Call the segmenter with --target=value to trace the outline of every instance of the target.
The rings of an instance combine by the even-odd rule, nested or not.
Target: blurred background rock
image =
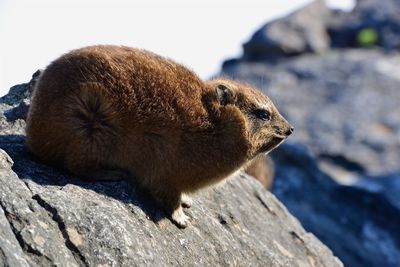
[[[272,191],[302,223],[304,227],[320,238],[348,266],[400,266],[400,40],[400,0],[359,0],[351,12],[329,9],[323,1],[315,1],[287,16],[267,23],[255,32],[249,41],[243,44],[243,57],[225,60],[221,74],[246,82],[259,88],[273,99],[282,113],[295,127],[295,132],[288,142],[272,153],[275,170],[274,182],[262,183],[271,187]],[[262,180],[264,175],[254,172]]]

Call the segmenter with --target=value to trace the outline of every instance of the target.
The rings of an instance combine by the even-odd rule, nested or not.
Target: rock
[[[11,169],[11,168],[14,163],[12,159],[10,157],[4,150],[0,149],[0,169]]]
[[[282,57],[298,55],[308,52],[318,53],[328,49],[330,43],[326,28],[326,19],[330,12],[323,0],[318,0],[313,2],[301,9],[283,18],[278,19],[268,23],[259,29],[243,47],[243,59],[247,61],[261,60]]]
[[[396,0],[388,0],[384,1],[372,0],[357,0],[354,10],[348,13],[338,11],[330,17],[328,25],[328,30],[331,40],[331,47],[359,47],[365,46],[360,39],[361,35],[366,29],[377,34],[377,41],[371,44],[384,47],[387,50],[399,50],[400,46],[400,18],[398,15],[400,11],[400,2]]]
[[[344,186],[336,183],[326,174],[319,169],[318,164],[310,152],[303,146],[292,144],[285,144],[273,154],[276,168],[275,182],[272,191],[302,223],[305,228],[312,232],[334,251],[346,266],[374,266],[391,267],[400,266],[400,184],[400,173],[387,176],[360,179],[361,183],[350,186]]]
[[[8,221],[4,213],[4,209],[0,209],[0,250],[1,248],[0,257],[0,263],[4,266],[34,266],[27,256],[24,253],[16,238]]]
[[[30,103],[30,99],[23,99],[18,105],[4,113],[5,116],[8,121],[15,121],[19,119],[26,119],[26,115],[27,115]]]
[[[363,190],[382,196],[386,201],[390,203],[390,205],[394,207],[394,209],[400,210],[400,173],[390,173],[392,174],[382,175],[378,177],[365,177],[365,179],[361,179],[356,182],[353,186],[358,189]]]
[[[323,55],[305,55],[285,60],[275,64],[270,63],[266,64],[239,61],[223,68],[223,75],[234,77],[262,89],[266,93],[275,101],[281,112],[295,127],[294,134],[289,138],[293,141],[307,144],[319,158],[320,163],[327,162],[335,163],[337,168],[347,175],[342,175],[336,170],[337,179],[353,174],[365,172],[370,175],[399,171],[400,153],[400,74],[399,70],[400,62],[400,54],[396,53],[388,54],[380,50],[353,49],[349,50],[333,51]]]
[[[166,218],[164,214],[136,185],[125,182],[104,182],[90,183],[84,182],[62,171],[40,163],[26,151],[23,132],[24,116],[14,116],[13,120],[8,120],[5,114],[23,102],[10,94],[6,99],[13,99],[12,102],[0,103],[0,147],[6,152],[0,153],[7,163],[11,157],[14,162],[12,168],[0,168],[0,265],[7,266],[128,266],[159,265],[188,266],[194,265],[207,266],[243,266],[247,265],[270,266],[344,266],[313,234],[306,233],[299,223],[273,195],[263,189],[259,183],[242,173],[231,178],[224,184],[197,194],[193,206],[187,213],[196,220],[191,226],[184,230],[178,228]],[[19,127],[15,126],[16,121],[20,121]],[[25,92],[17,95],[25,97]]]
[[[4,96],[0,98],[0,131],[3,135],[6,134],[12,135],[15,134],[24,134],[25,130],[25,121],[28,111],[30,103],[30,98],[33,91],[34,86],[40,76],[41,70],[37,70],[32,76],[32,79],[27,83],[16,85],[10,88],[9,93]]]
[[[349,12],[329,9],[322,0],[317,0],[284,17],[269,22],[256,31],[248,42],[243,45],[243,55],[240,61],[264,61],[275,62],[288,57],[301,55],[307,53],[322,53],[334,48],[350,48],[378,46],[383,48],[387,51],[400,50],[400,2],[396,0],[381,1],[377,0],[358,0],[353,10]],[[223,64],[227,65],[234,64],[238,59],[230,59]]]
[[[16,105],[23,101],[29,101],[30,99],[31,94],[36,83],[39,77],[42,72],[42,70],[37,70],[36,72],[32,74],[32,76],[31,80],[27,83],[16,85],[10,88],[9,93],[4,96],[0,98],[0,104]]]

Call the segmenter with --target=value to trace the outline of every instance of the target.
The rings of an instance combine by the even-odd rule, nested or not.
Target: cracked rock
[[[14,163],[10,156],[4,151],[5,150],[0,149],[0,169],[11,169],[11,168]]]

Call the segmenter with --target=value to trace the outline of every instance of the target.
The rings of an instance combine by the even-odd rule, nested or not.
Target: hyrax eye
[[[255,116],[259,119],[266,121],[269,121],[271,119],[271,115],[269,111],[261,109],[258,109],[253,112]]]

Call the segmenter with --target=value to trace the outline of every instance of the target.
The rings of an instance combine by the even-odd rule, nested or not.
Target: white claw
[[[174,211],[171,216],[173,222],[178,225],[178,226],[182,228],[186,228],[189,225],[190,221],[190,217],[186,215],[183,211],[181,207],[180,207]]]

